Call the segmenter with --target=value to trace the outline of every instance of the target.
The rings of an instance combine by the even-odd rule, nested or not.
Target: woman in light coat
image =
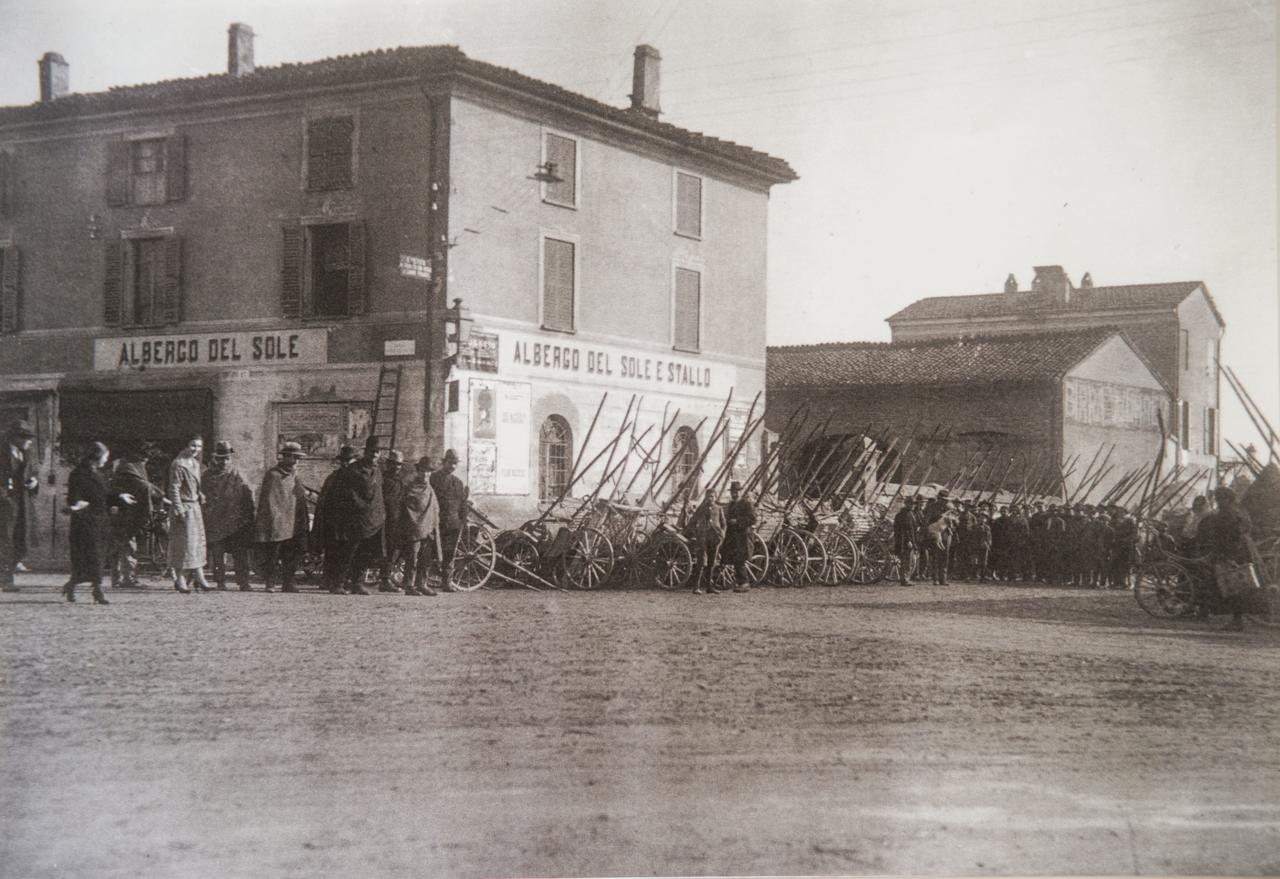
[[[174,588],[183,594],[192,591],[186,584],[189,578],[200,592],[212,591],[204,576],[203,569],[206,562],[206,538],[201,507],[202,500],[200,463],[203,441],[200,436],[193,436],[169,467],[166,483],[166,498],[170,501],[168,561],[174,572]]]

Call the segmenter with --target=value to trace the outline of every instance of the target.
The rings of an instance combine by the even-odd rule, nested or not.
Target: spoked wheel
[[[1135,573],[1135,597],[1140,607],[1151,616],[1159,618],[1174,618],[1188,615],[1195,610],[1194,587],[1190,576],[1186,569],[1170,561],[1158,561],[1139,568]]]
[[[1246,606],[1245,615],[1251,622],[1270,628],[1280,627],[1280,586],[1275,583],[1266,583],[1249,598]]]
[[[869,585],[882,581],[893,567],[897,564],[897,560],[889,550],[888,544],[875,536],[870,536],[861,546],[860,560],[854,578],[854,582],[861,585]]]
[[[519,530],[506,530],[499,533],[493,540],[498,555],[495,573],[500,574],[498,578],[505,585],[523,584],[536,586],[537,582],[533,575],[539,570],[541,558],[539,547],[535,539],[526,532]]]
[[[808,559],[808,554],[804,539],[792,529],[784,529],[775,538],[768,551],[769,565],[767,579],[777,585],[790,586],[803,585],[803,579]]]
[[[497,555],[493,539],[487,530],[473,523],[466,523],[459,535],[453,559],[452,571],[454,587],[459,591],[473,591],[484,585],[496,567]]]
[[[801,582],[806,584],[823,582],[829,562],[828,554],[821,538],[813,532],[806,530],[796,529],[797,534],[803,542],[805,552],[804,565],[801,576]]]
[[[652,538],[638,551],[637,558],[638,582],[642,585],[653,585],[667,590],[683,589],[688,585],[693,572],[693,560],[690,550],[684,541],[670,534],[664,534]]]
[[[768,546],[764,540],[756,533],[752,531],[749,536],[749,550],[750,554],[745,564],[747,573],[752,585],[758,585],[763,582],[769,569],[770,557]]]
[[[559,560],[562,585],[585,590],[595,589],[609,578],[614,566],[614,558],[612,546],[609,540],[601,531],[589,526],[584,526],[575,531],[566,550]]]
[[[827,585],[839,585],[851,582],[858,566],[860,556],[856,543],[846,533],[835,531],[823,535],[822,541],[827,554],[828,562],[821,581]]]

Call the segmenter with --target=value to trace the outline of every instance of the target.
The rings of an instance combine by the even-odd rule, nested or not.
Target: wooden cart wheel
[[[685,541],[671,533],[662,533],[651,538],[639,551],[638,558],[639,581],[643,585],[652,585],[669,590],[683,589],[688,585],[693,573],[693,557]]]
[[[768,544],[753,530],[750,534],[750,554],[746,563],[746,569],[752,585],[758,585],[764,581],[769,568],[770,560]]]
[[[585,525],[575,531],[567,548],[559,560],[562,585],[587,590],[596,588],[608,579],[614,566],[614,557],[611,543],[600,530]]]
[[[846,533],[839,531],[833,531],[822,536],[823,544],[827,552],[828,562],[822,581],[825,585],[840,585],[852,582],[859,563],[859,553],[856,543]]]
[[[883,580],[896,564],[896,560],[890,551],[888,543],[872,533],[861,545],[860,561],[854,577],[854,582],[861,585],[869,585]]]
[[[483,586],[496,566],[497,554],[493,539],[487,530],[475,523],[466,523],[459,535],[453,559],[452,572],[452,580],[457,591],[473,591]]]
[[[769,549],[769,565],[768,580],[776,585],[785,586],[796,586],[803,585],[804,572],[808,562],[808,553],[803,538],[792,529],[787,528],[778,533]]]
[[[792,529],[800,539],[804,550],[803,564],[800,570],[800,577],[797,585],[823,582],[823,578],[828,564],[828,555],[821,539],[813,532],[801,529]]]
[[[1134,591],[1137,602],[1144,611],[1157,618],[1174,618],[1187,615],[1195,611],[1194,586],[1187,570],[1178,564],[1162,560],[1140,566],[1134,573]]]
[[[541,564],[541,554],[537,541],[525,531],[512,529],[501,532],[493,539],[498,558],[495,572],[510,579],[501,581],[506,585],[511,585],[510,580],[537,586],[537,582],[530,574],[538,574]]]

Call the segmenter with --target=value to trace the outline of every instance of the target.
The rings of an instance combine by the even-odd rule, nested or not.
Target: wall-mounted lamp
[[[445,310],[443,317],[445,328],[447,357],[453,357],[458,354],[462,346],[467,344],[469,340],[473,321],[470,310],[462,305],[462,298],[455,298],[451,307]]]
[[[102,229],[100,219],[97,214],[90,214],[88,220],[88,237],[92,240],[96,240],[100,238]]]

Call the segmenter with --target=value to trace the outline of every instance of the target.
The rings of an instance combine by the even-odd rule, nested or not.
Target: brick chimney
[[[228,30],[228,74],[232,76],[240,76],[253,73],[255,69],[254,56],[254,33],[250,25],[239,23],[232,23]]]
[[[1018,282],[1014,274],[1010,273],[1006,279],[1004,286],[1004,292],[1008,294],[1018,293]]]
[[[40,103],[48,103],[69,94],[69,65],[59,53],[53,52],[48,52],[38,60],[40,99]]]
[[[1069,303],[1073,287],[1069,278],[1061,266],[1035,266],[1034,270],[1035,274],[1032,284],[1032,292],[1047,293],[1054,302],[1061,304]]]
[[[656,119],[661,112],[659,102],[661,56],[656,49],[648,45],[638,45],[634,53],[633,80],[631,99],[631,109]]]

